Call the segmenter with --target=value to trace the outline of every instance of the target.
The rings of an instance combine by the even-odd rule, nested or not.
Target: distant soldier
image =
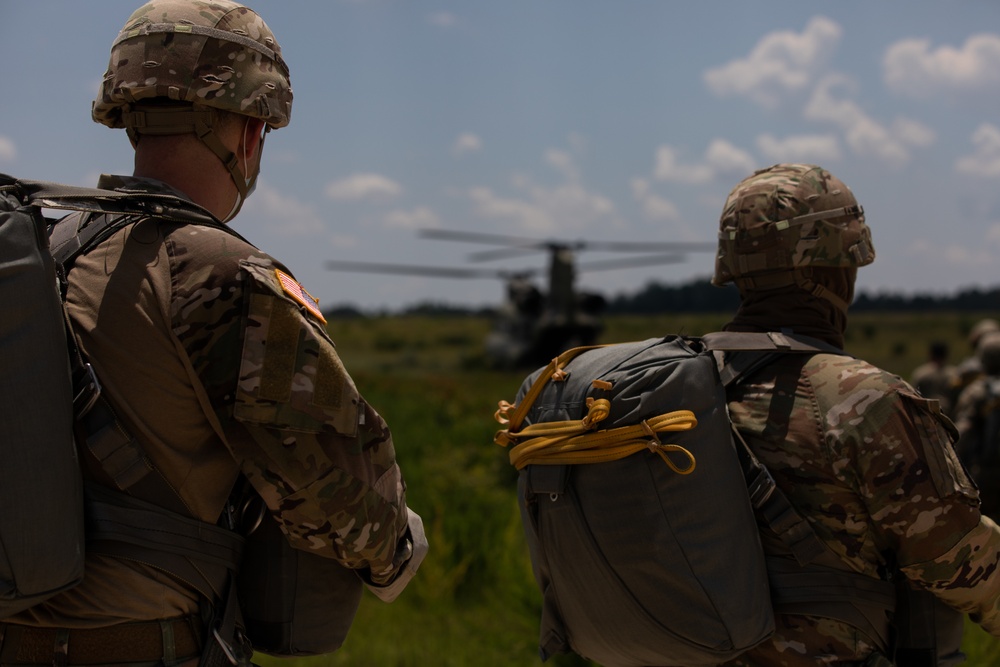
[[[992,517],[1000,517],[1000,330],[984,333],[978,343],[978,356],[983,373],[964,389],[958,399],[955,411],[955,422],[960,434],[956,450],[979,486],[982,500],[982,511]]]
[[[911,375],[910,383],[925,397],[935,399],[940,402],[942,411],[950,415],[953,402],[953,390],[956,384],[956,370],[948,361],[948,347],[946,343],[936,340],[929,345],[927,361],[916,368]]]
[[[970,330],[967,340],[971,354],[956,365],[955,369],[954,384],[951,393],[951,402],[953,406],[963,390],[983,373],[978,353],[978,344],[985,333],[1000,331],[1000,323],[990,318],[985,318],[977,322]]]
[[[876,583],[891,576],[931,595],[923,620],[938,626],[936,642],[922,648],[926,664],[950,665],[958,662],[963,619],[953,610],[965,612],[990,633],[1000,637],[1000,527],[980,514],[978,492],[959,463],[951,444],[952,425],[941,414],[937,402],[926,399],[898,377],[853,357],[822,353],[811,355],[781,355],[728,390],[729,407],[735,426],[833,556],[833,570],[864,574]],[[722,211],[714,285],[736,284],[742,297],[739,309],[726,331],[795,332],[843,348],[848,307],[853,298],[857,268],[871,263],[876,256],[862,210],[849,188],[826,170],[813,165],[781,164],[756,172],[733,188]],[[893,663],[895,612],[856,590],[835,600],[802,594],[795,601],[776,603],[776,631],[772,638],[726,665],[745,667],[887,666]],[[765,550],[771,557],[782,558],[782,548],[764,533]],[[814,581],[823,579],[821,565],[805,564],[800,579],[808,588],[811,568],[820,567]],[[940,611],[945,617],[940,623],[930,615]]]

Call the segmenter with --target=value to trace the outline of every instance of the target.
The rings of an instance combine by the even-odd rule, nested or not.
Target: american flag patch
[[[275,269],[275,274],[285,293],[294,300],[305,308],[313,315],[324,324],[327,323],[318,306],[319,301],[310,294],[293,278],[279,269]]]

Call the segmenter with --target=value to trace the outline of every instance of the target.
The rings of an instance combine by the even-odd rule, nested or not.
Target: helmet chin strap
[[[199,138],[220,157],[228,171],[237,189],[237,193],[231,210],[221,221],[227,222],[233,219],[238,214],[246,200],[255,189],[258,176],[260,172],[260,159],[266,134],[269,129],[265,125],[265,132],[258,145],[257,156],[257,162],[251,174],[247,153],[247,135],[250,119],[248,118],[244,125],[241,144],[242,148],[243,169],[241,174],[238,165],[239,160],[235,153],[228,152],[210,127],[206,136],[199,134]],[[210,141],[219,145],[221,152],[214,149]]]
[[[243,158],[243,172],[239,167],[239,157],[225,146],[212,127],[212,114],[208,111],[191,109],[159,108],[151,106],[129,108],[123,115],[128,135],[133,144],[138,142],[139,135],[167,135],[193,132],[203,144],[221,160],[237,189],[237,193],[232,209],[221,221],[227,222],[236,216],[245,201],[255,188],[260,164],[260,157],[263,147],[263,135],[257,151],[258,160],[252,176],[248,176],[249,172],[249,163],[246,151],[247,135],[250,119],[246,119],[242,134]],[[270,126],[265,126],[265,136]]]

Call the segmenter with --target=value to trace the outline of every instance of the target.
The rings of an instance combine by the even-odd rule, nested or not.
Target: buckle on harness
[[[74,413],[77,419],[81,418],[91,410],[101,394],[102,388],[91,363],[84,362],[75,374],[73,385],[76,392],[73,401]]]
[[[776,487],[776,482],[766,467],[761,466],[757,470],[753,479],[748,482],[747,487],[751,503],[754,508],[758,509],[770,498]]]

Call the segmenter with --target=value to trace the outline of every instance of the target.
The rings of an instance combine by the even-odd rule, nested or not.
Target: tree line
[[[707,277],[679,285],[666,285],[655,282],[632,294],[622,294],[608,300],[606,312],[611,314],[706,313],[734,311],[739,304],[739,293],[733,284],[722,288],[712,286]],[[909,295],[889,292],[872,293],[863,291],[858,293],[851,307],[852,312],[904,312],[919,311],[923,312],[988,311],[1000,309],[1000,286],[989,288],[967,288],[950,295],[914,294]]]
[[[739,305],[739,295],[735,286],[731,284],[721,288],[711,285],[708,276],[677,285],[669,285],[652,282],[636,292],[621,294],[606,299],[605,314],[650,315],[668,313],[721,313],[734,311]],[[973,287],[960,290],[953,294],[907,294],[887,292],[859,292],[850,308],[853,312],[984,312],[1000,310],[1000,286],[988,288]],[[495,306],[469,307],[433,301],[425,301],[402,308],[395,314],[441,316],[489,316],[495,314]],[[344,319],[374,314],[389,315],[394,313],[366,313],[351,304],[340,304],[323,311],[327,317]]]

